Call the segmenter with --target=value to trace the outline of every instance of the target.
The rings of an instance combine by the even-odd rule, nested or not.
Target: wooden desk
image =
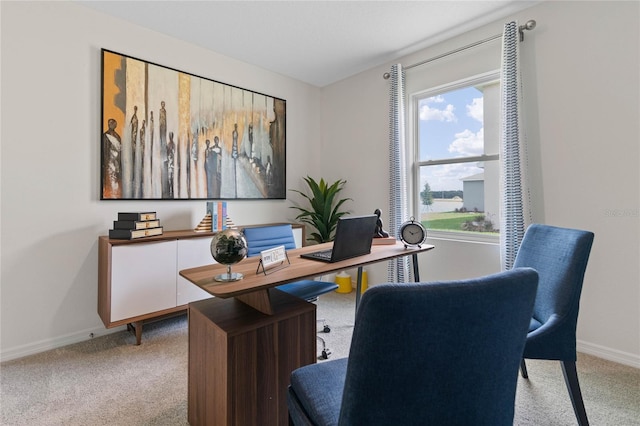
[[[434,248],[430,245],[407,249],[402,244],[373,246],[370,254],[334,263],[327,263],[300,258],[300,254],[330,247],[332,242],[288,251],[290,266],[267,274],[257,273],[259,257],[247,258],[232,267],[232,271],[243,273],[244,279],[234,282],[216,282],[213,277],[226,271],[226,266],[215,264],[179,271],[180,275],[216,297],[189,304],[189,349],[188,420],[191,425],[224,426],[284,426],[288,424],[286,396],[290,373],[297,368],[316,362],[316,306],[272,288],[279,285],[358,266],[360,281],[362,266],[409,255],[413,256],[414,270],[417,274],[417,254]]]
[[[225,298],[234,297],[264,313],[270,314],[269,288],[283,284],[356,267],[361,268],[366,265],[409,255],[413,257],[414,274],[418,282],[417,254],[434,248],[434,245],[423,245],[419,248],[405,248],[403,244],[397,242],[393,245],[373,245],[370,254],[334,263],[328,263],[300,258],[301,254],[332,247],[332,243],[309,246],[288,251],[290,266],[265,275],[257,272],[258,264],[260,260],[259,256],[247,258],[232,266],[232,271],[241,273],[245,276],[242,280],[233,282],[216,282],[214,276],[226,272],[226,266],[218,264],[208,265],[179,271],[180,275],[216,297]]]

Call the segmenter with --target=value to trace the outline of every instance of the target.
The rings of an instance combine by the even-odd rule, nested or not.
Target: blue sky
[[[484,151],[483,126],[483,93],[472,86],[423,99],[419,103],[419,148],[421,161],[428,160],[482,155]],[[424,167],[421,172],[421,191],[426,180],[433,191],[462,189],[461,178],[482,172],[474,163],[461,163],[438,166]]]

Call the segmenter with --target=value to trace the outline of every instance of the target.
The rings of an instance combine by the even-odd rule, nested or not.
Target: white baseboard
[[[0,362],[12,360],[58,348],[68,345],[88,340],[93,337],[97,337],[125,330],[127,326],[114,327],[116,328],[106,329],[103,327],[98,327],[87,329],[50,339],[44,339],[40,341],[7,349],[0,352]]]
[[[8,361],[54,349],[68,345],[91,339],[91,335],[97,337],[125,330],[127,326],[122,326],[109,329],[98,327],[92,328],[51,339],[44,339],[40,341],[0,351],[0,362]],[[577,341],[577,351],[636,368],[640,368],[640,355],[633,354],[582,341]]]
[[[580,352],[591,355],[611,361],[637,368],[640,368],[640,355],[630,353],[616,350],[602,346],[578,340],[577,343],[577,351]]]

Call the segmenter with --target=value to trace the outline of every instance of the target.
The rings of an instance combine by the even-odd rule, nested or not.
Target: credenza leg
[[[142,329],[143,322],[142,321],[138,321],[136,322],[127,324],[127,330],[135,335],[136,339],[136,345],[141,345]]]

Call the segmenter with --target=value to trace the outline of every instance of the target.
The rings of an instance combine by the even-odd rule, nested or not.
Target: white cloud
[[[440,121],[453,122],[457,121],[454,111],[455,111],[455,107],[449,103],[444,109],[432,108],[428,105],[421,105],[420,110],[420,120],[427,121],[431,120]]]
[[[483,124],[483,110],[484,112],[483,103],[483,98],[474,98],[471,104],[466,106],[467,111],[467,115]]]
[[[484,150],[484,132],[482,127],[477,133],[475,133],[467,129],[462,132],[455,134],[456,139],[451,143],[448,149],[449,153],[457,153],[464,156],[473,156],[482,155]]]

